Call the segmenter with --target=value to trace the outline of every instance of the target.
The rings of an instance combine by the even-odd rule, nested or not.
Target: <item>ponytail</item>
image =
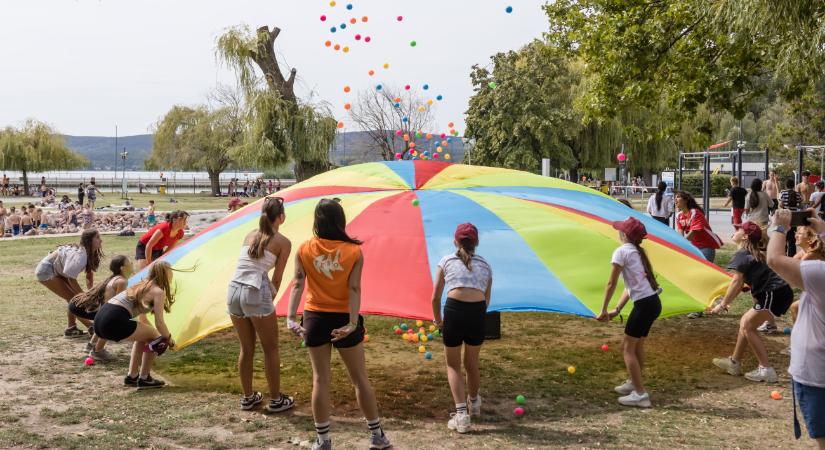
[[[640,242],[634,242],[632,243],[638,252],[643,265],[645,271],[645,275],[652,289],[658,290],[660,287],[656,279],[653,271],[652,266],[643,248],[641,247]]]
[[[760,201],[758,193],[762,191],[762,182],[759,178],[755,178],[751,184],[751,191],[749,200],[748,205],[751,210],[757,208],[759,205]]]
[[[110,263],[110,269],[112,273],[109,277],[86,292],[82,292],[72,297],[69,303],[89,313],[96,311],[109,299],[105,299],[105,292],[108,285],[114,278],[121,276],[123,268],[129,261],[128,257],[121,255],[114,256]]]
[[[468,270],[472,271],[471,264],[471,260],[475,253],[475,246],[474,242],[466,239],[462,239],[459,243],[459,247],[456,254],[464,264]]]
[[[271,224],[280,216],[284,214],[284,208],[283,199],[279,197],[267,197],[264,201],[262,208],[262,213],[259,219],[259,228],[248,250],[248,255],[250,258],[257,259],[262,257],[267,247],[276,233]]]
[[[657,186],[657,191],[655,195],[655,200],[657,208],[657,210],[661,210],[661,204],[663,197],[663,195],[667,188],[667,184],[665,182],[661,181],[660,181]]]

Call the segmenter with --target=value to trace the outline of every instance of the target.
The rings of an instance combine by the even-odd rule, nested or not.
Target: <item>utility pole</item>
[[[118,127],[116,123],[115,128],[115,143],[114,147],[115,157],[114,163],[115,162],[114,168],[115,174],[116,174],[118,167]]]

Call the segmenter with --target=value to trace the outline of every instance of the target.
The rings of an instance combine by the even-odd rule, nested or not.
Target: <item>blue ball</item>
[[[395,103],[395,108],[399,108],[401,107],[400,103]]]
[[[401,329],[405,331],[408,329],[408,325],[406,323],[402,323],[400,326]]]
[[[436,98],[437,101],[439,101],[443,100],[443,96],[442,95],[438,95]]]
[[[347,10],[351,10],[353,9],[353,5],[351,4],[347,4],[346,7]]]
[[[408,116],[407,118],[406,116],[402,118],[402,121],[405,123],[407,123],[409,119],[408,120]]]
[[[507,6],[505,10],[508,14],[513,12],[513,7],[511,6]]]
[[[330,31],[333,33],[335,33],[337,31],[336,27],[331,27]]]
[[[378,84],[376,87],[377,92],[378,91],[382,90],[382,85]]]
[[[428,84],[424,84],[422,88],[424,89],[422,90],[427,90],[429,89],[429,85]]]
[[[342,23],[340,26],[340,28],[343,29],[341,30],[346,29],[346,27],[347,27],[345,23]]]
[[[788,335],[791,334],[792,328],[790,327],[785,327],[783,331],[784,333],[784,334]]]
[[[430,340],[434,339],[433,338],[433,334],[432,333],[428,333],[427,335],[427,339]]]
[[[433,352],[428,351],[424,353],[424,358],[427,360],[431,360],[433,356],[432,353]]]

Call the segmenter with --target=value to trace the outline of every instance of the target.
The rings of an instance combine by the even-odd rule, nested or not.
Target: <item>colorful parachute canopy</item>
[[[480,230],[480,245],[476,251],[492,265],[494,278],[490,311],[546,311],[593,317],[601,309],[604,287],[611,269],[611,254],[621,241],[609,222],[634,216],[644,222],[650,234],[644,244],[662,288],[663,316],[699,311],[724,291],[730,279],[721,269],[705,261],[697,249],[670,228],[594,190],[564,181],[513,170],[424,161],[396,161],[355,165],[327,172],[278,193],[286,202],[286,220],[280,231],[292,241],[293,254],[300,244],[312,236],[313,209],[320,198],[340,198],[348,219],[347,232],[363,241],[362,313],[431,320],[431,297],[436,264],[444,255],[454,252],[453,235],[457,224],[470,221]],[[177,299],[166,321],[181,348],[214,331],[231,326],[225,304],[226,293],[245,235],[257,227],[261,204],[257,201],[206,229],[164,256],[174,267],[198,267],[193,273],[176,273]],[[290,256],[276,300],[277,314],[285,316],[293,278],[293,260]]]

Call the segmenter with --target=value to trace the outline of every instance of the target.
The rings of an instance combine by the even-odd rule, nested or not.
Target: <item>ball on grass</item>
[[[783,333],[787,335],[791,334],[792,328],[790,327],[786,327],[783,329]]]
[[[423,326],[423,321],[421,320],[417,320],[416,322],[416,326],[421,327]]]
[[[425,346],[422,345],[418,347],[419,354],[420,353],[425,353],[426,351],[426,350]]]
[[[397,335],[402,335],[403,333],[401,329],[399,328],[400,329],[395,329],[394,333]]]
[[[604,344],[600,347],[603,352],[607,352],[609,349],[609,348],[608,344]]]
[[[406,323],[402,323],[400,326],[400,329],[404,331],[407,331],[408,329],[408,325]]]
[[[364,343],[369,342],[369,335],[365,334],[363,338],[363,341]]]
[[[567,368],[567,372],[571,375],[575,374],[576,370],[576,367],[571,365]]]
[[[771,392],[771,398],[775,400],[781,400],[783,397],[781,393],[781,392],[775,390]]]
[[[525,412],[524,408],[520,407],[516,407],[513,411],[514,416],[519,417],[523,416],[525,413]]]
[[[427,360],[431,360],[433,355],[432,356],[432,352],[428,351],[424,353],[424,358]]]
[[[521,405],[525,404],[526,400],[524,396],[522,395],[517,395],[515,399],[516,403],[520,405]]]
[[[88,357],[84,360],[84,364],[87,366],[91,366],[94,364],[94,360],[92,357]]]

